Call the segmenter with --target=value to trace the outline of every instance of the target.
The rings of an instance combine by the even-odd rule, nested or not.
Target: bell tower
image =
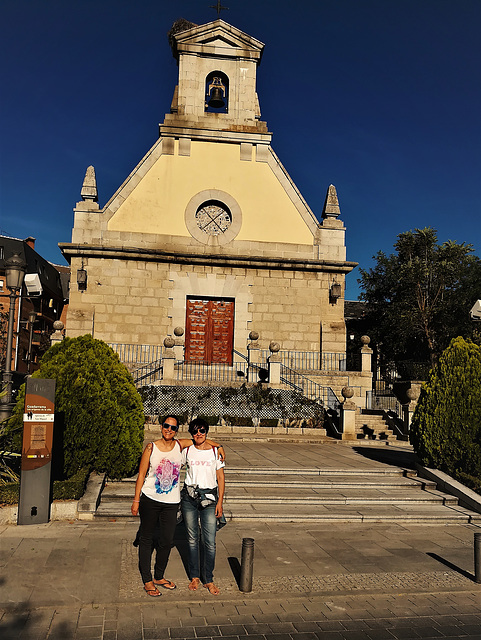
[[[222,20],[218,19],[210,23],[198,26],[183,20],[177,21],[173,26],[169,36],[173,54],[178,62],[179,78],[171,105],[171,113],[166,115],[160,131],[162,137],[189,137],[193,139],[232,139],[233,133],[236,140],[269,144],[271,137],[266,124],[260,120],[260,108],[256,90],[256,72],[261,59],[264,44]]]

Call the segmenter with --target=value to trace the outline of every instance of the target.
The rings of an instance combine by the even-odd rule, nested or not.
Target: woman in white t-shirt
[[[219,457],[217,448],[209,443],[206,439],[209,428],[204,420],[197,418],[190,423],[189,431],[193,438],[194,444],[184,449],[182,454],[183,462],[186,466],[185,486],[182,492],[181,509],[188,536],[189,554],[189,576],[190,580],[189,589],[196,590],[202,581],[211,594],[218,595],[219,590],[213,581],[213,573],[215,562],[215,540],[217,528],[217,519],[223,515],[223,502],[225,487],[224,469],[225,463]],[[203,552],[203,561],[202,572],[200,565],[200,545]],[[199,538],[199,522],[200,524],[200,541]]]
[[[180,499],[179,479],[182,462],[182,450],[191,444],[191,440],[184,439],[176,440],[175,436],[179,428],[176,416],[167,416],[162,423],[161,438],[147,445],[141,458],[133,503],[131,509],[132,516],[140,515],[141,523],[139,541],[139,567],[145,590],[149,596],[156,597],[161,595],[157,586],[171,590],[176,588],[174,582],[165,578],[164,573],[169,557],[173,542]],[[158,526],[160,533],[157,546],[153,581],[151,569],[154,533]],[[220,446],[216,443],[211,442],[211,446]]]

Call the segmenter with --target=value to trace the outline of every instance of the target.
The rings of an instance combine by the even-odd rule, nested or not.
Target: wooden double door
[[[187,297],[186,314],[185,360],[190,362],[217,363],[223,363],[231,366],[233,361],[234,309],[234,299],[204,298]]]

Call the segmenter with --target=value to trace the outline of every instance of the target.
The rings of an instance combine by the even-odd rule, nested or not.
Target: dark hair
[[[207,434],[209,430],[209,426],[206,421],[201,418],[196,418],[190,422],[189,427],[189,433],[192,435],[195,428],[200,427],[204,427],[206,430]]]
[[[170,414],[166,416],[162,419],[162,420],[160,424],[162,424],[166,422],[166,420],[170,418],[175,420],[177,425],[179,426],[179,419],[174,415]]]

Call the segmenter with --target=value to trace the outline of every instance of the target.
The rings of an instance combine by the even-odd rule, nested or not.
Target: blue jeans
[[[216,505],[213,503],[205,507],[201,507],[198,503],[187,495],[183,495],[181,502],[182,513],[188,536],[189,554],[189,561],[188,566],[190,579],[196,578],[201,578],[204,584],[213,583],[213,574],[215,562],[215,556],[216,546],[215,539],[217,528],[217,519],[215,513]],[[202,575],[200,571],[200,548],[202,548],[203,558]]]

